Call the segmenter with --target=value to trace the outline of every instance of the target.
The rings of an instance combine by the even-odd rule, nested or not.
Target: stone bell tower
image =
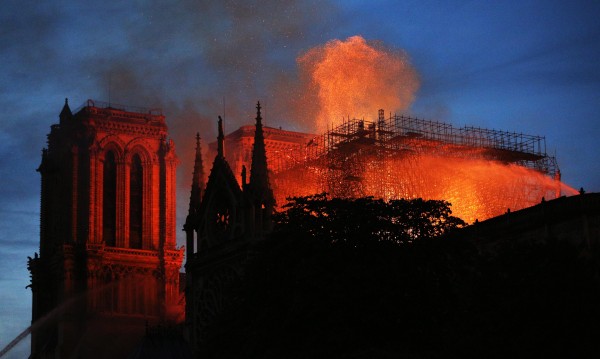
[[[179,273],[184,251],[176,248],[175,228],[176,168],[178,163],[173,142],[167,139],[167,126],[160,110],[133,109],[89,100],[73,114],[66,100],[59,117],[61,122],[52,126],[39,170],[41,177],[40,252],[28,261],[33,294],[32,357],[86,357],[126,357],[143,336],[146,326],[182,321],[184,306],[179,287]]]

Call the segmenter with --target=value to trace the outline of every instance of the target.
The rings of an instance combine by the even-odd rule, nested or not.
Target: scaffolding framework
[[[394,115],[385,120],[381,111],[379,121],[375,122],[354,119],[346,121],[323,134],[312,139],[306,147],[305,162],[315,161],[339,151],[351,153],[360,148],[395,154],[423,154],[469,158],[477,158],[517,164],[521,166],[539,171],[553,178],[558,174],[556,158],[547,155],[545,137],[513,132],[494,130],[469,126],[458,128],[446,123]]]
[[[278,162],[277,168],[272,168],[274,188],[280,204],[285,203],[285,197],[304,195],[319,192],[327,192],[336,197],[353,197],[372,196],[387,199],[416,197],[452,200],[461,208],[467,197],[471,197],[469,206],[479,208],[475,218],[483,219],[500,213],[508,208],[519,209],[538,203],[543,198],[550,199],[561,195],[560,172],[555,158],[547,155],[545,137],[468,126],[456,127],[446,123],[396,115],[385,118],[381,109],[376,122],[354,119],[348,120],[309,141],[303,151],[283,152],[274,156],[281,158],[284,154],[290,161]],[[520,174],[493,181],[502,170],[510,168]],[[483,162],[486,169],[482,170],[475,165]]]

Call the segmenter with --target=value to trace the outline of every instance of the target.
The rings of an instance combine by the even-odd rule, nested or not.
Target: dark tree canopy
[[[465,222],[458,218],[451,215],[450,203],[442,200],[402,199],[386,201],[369,197],[353,199],[329,198],[326,193],[302,197],[294,197],[282,208],[286,209],[276,216],[279,230],[303,233],[311,237],[325,239],[333,243],[344,242],[357,246],[364,246],[379,241],[386,241],[396,243],[409,243],[417,239],[438,237],[454,229],[465,226]]]
[[[600,352],[600,288],[598,251],[583,256],[581,250],[564,241],[530,242],[499,241],[493,252],[481,251],[476,242],[460,239],[460,231],[451,237],[439,235],[463,225],[462,221],[451,216],[448,203],[441,201],[393,201],[388,203],[370,198],[351,200],[328,199],[324,194],[293,199],[287,207],[289,211],[278,214],[279,228],[270,238],[253,245],[242,282],[228,288],[231,304],[210,328],[202,355],[206,358],[435,358],[462,357],[502,358],[511,357],[597,357]]]

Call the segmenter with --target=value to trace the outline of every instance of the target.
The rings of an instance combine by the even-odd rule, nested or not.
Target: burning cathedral
[[[223,126],[220,118],[217,152],[205,185],[199,134],[197,140],[194,174],[188,214],[184,229],[186,233],[186,279],[180,273],[185,249],[176,247],[175,230],[175,172],[178,162],[173,141],[168,139],[165,119],[160,110],[149,110],[89,101],[73,113],[66,100],[59,117],[60,123],[52,126],[38,171],[41,175],[40,252],[28,260],[33,296],[31,358],[95,357],[145,357],[140,346],[149,329],[167,325],[181,334],[181,324],[185,321],[188,341],[194,349],[202,340],[205,327],[219,311],[225,297],[219,290],[223,285],[240,277],[239,271],[247,255],[248,243],[264,237],[272,228],[271,215],[276,201],[269,183],[260,104],[258,104],[251,162],[247,171],[243,167],[240,184],[225,159]],[[187,344],[181,344],[182,350],[188,354]]]
[[[256,108],[255,126],[244,126],[225,137],[222,119],[218,118],[218,141],[209,145],[209,154],[214,160],[206,180],[199,134],[196,138],[194,171],[187,218],[183,227],[186,235],[185,248],[177,248],[175,214],[177,156],[161,111],[119,106],[89,100],[73,113],[66,101],[56,124],[52,126],[38,171],[41,177],[40,252],[28,261],[33,299],[31,357],[118,357],[133,352],[151,326],[185,324],[185,338],[194,352],[205,338],[207,326],[228,303],[224,289],[240,280],[251,242],[259,240],[272,231],[272,213],[290,197],[326,192],[339,197],[357,197],[445,199],[452,202],[454,213],[469,222],[491,218],[511,209],[525,208],[569,191],[560,181],[560,173],[555,158],[546,154],[544,137],[470,127],[458,128],[448,124],[401,116],[385,116],[381,109],[375,121],[350,119],[320,135],[296,132],[263,126],[260,102]],[[185,275],[179,273],[186,254]]]

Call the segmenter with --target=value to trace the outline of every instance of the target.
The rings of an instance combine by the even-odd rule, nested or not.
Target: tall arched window
[[[142,248],[142,226],[143,218],[142,214],[143,208],[143,170],[140,157],[136,154],[132,159],[130,173],[130,206],[129,229],[130,227],[129,240],[130,248],[138,249]]]
[[[116,163],[114,154],[112,151],[108,151],[105,156],[103,168],[103,239],[106,246],[116,246],[116,167]]]

